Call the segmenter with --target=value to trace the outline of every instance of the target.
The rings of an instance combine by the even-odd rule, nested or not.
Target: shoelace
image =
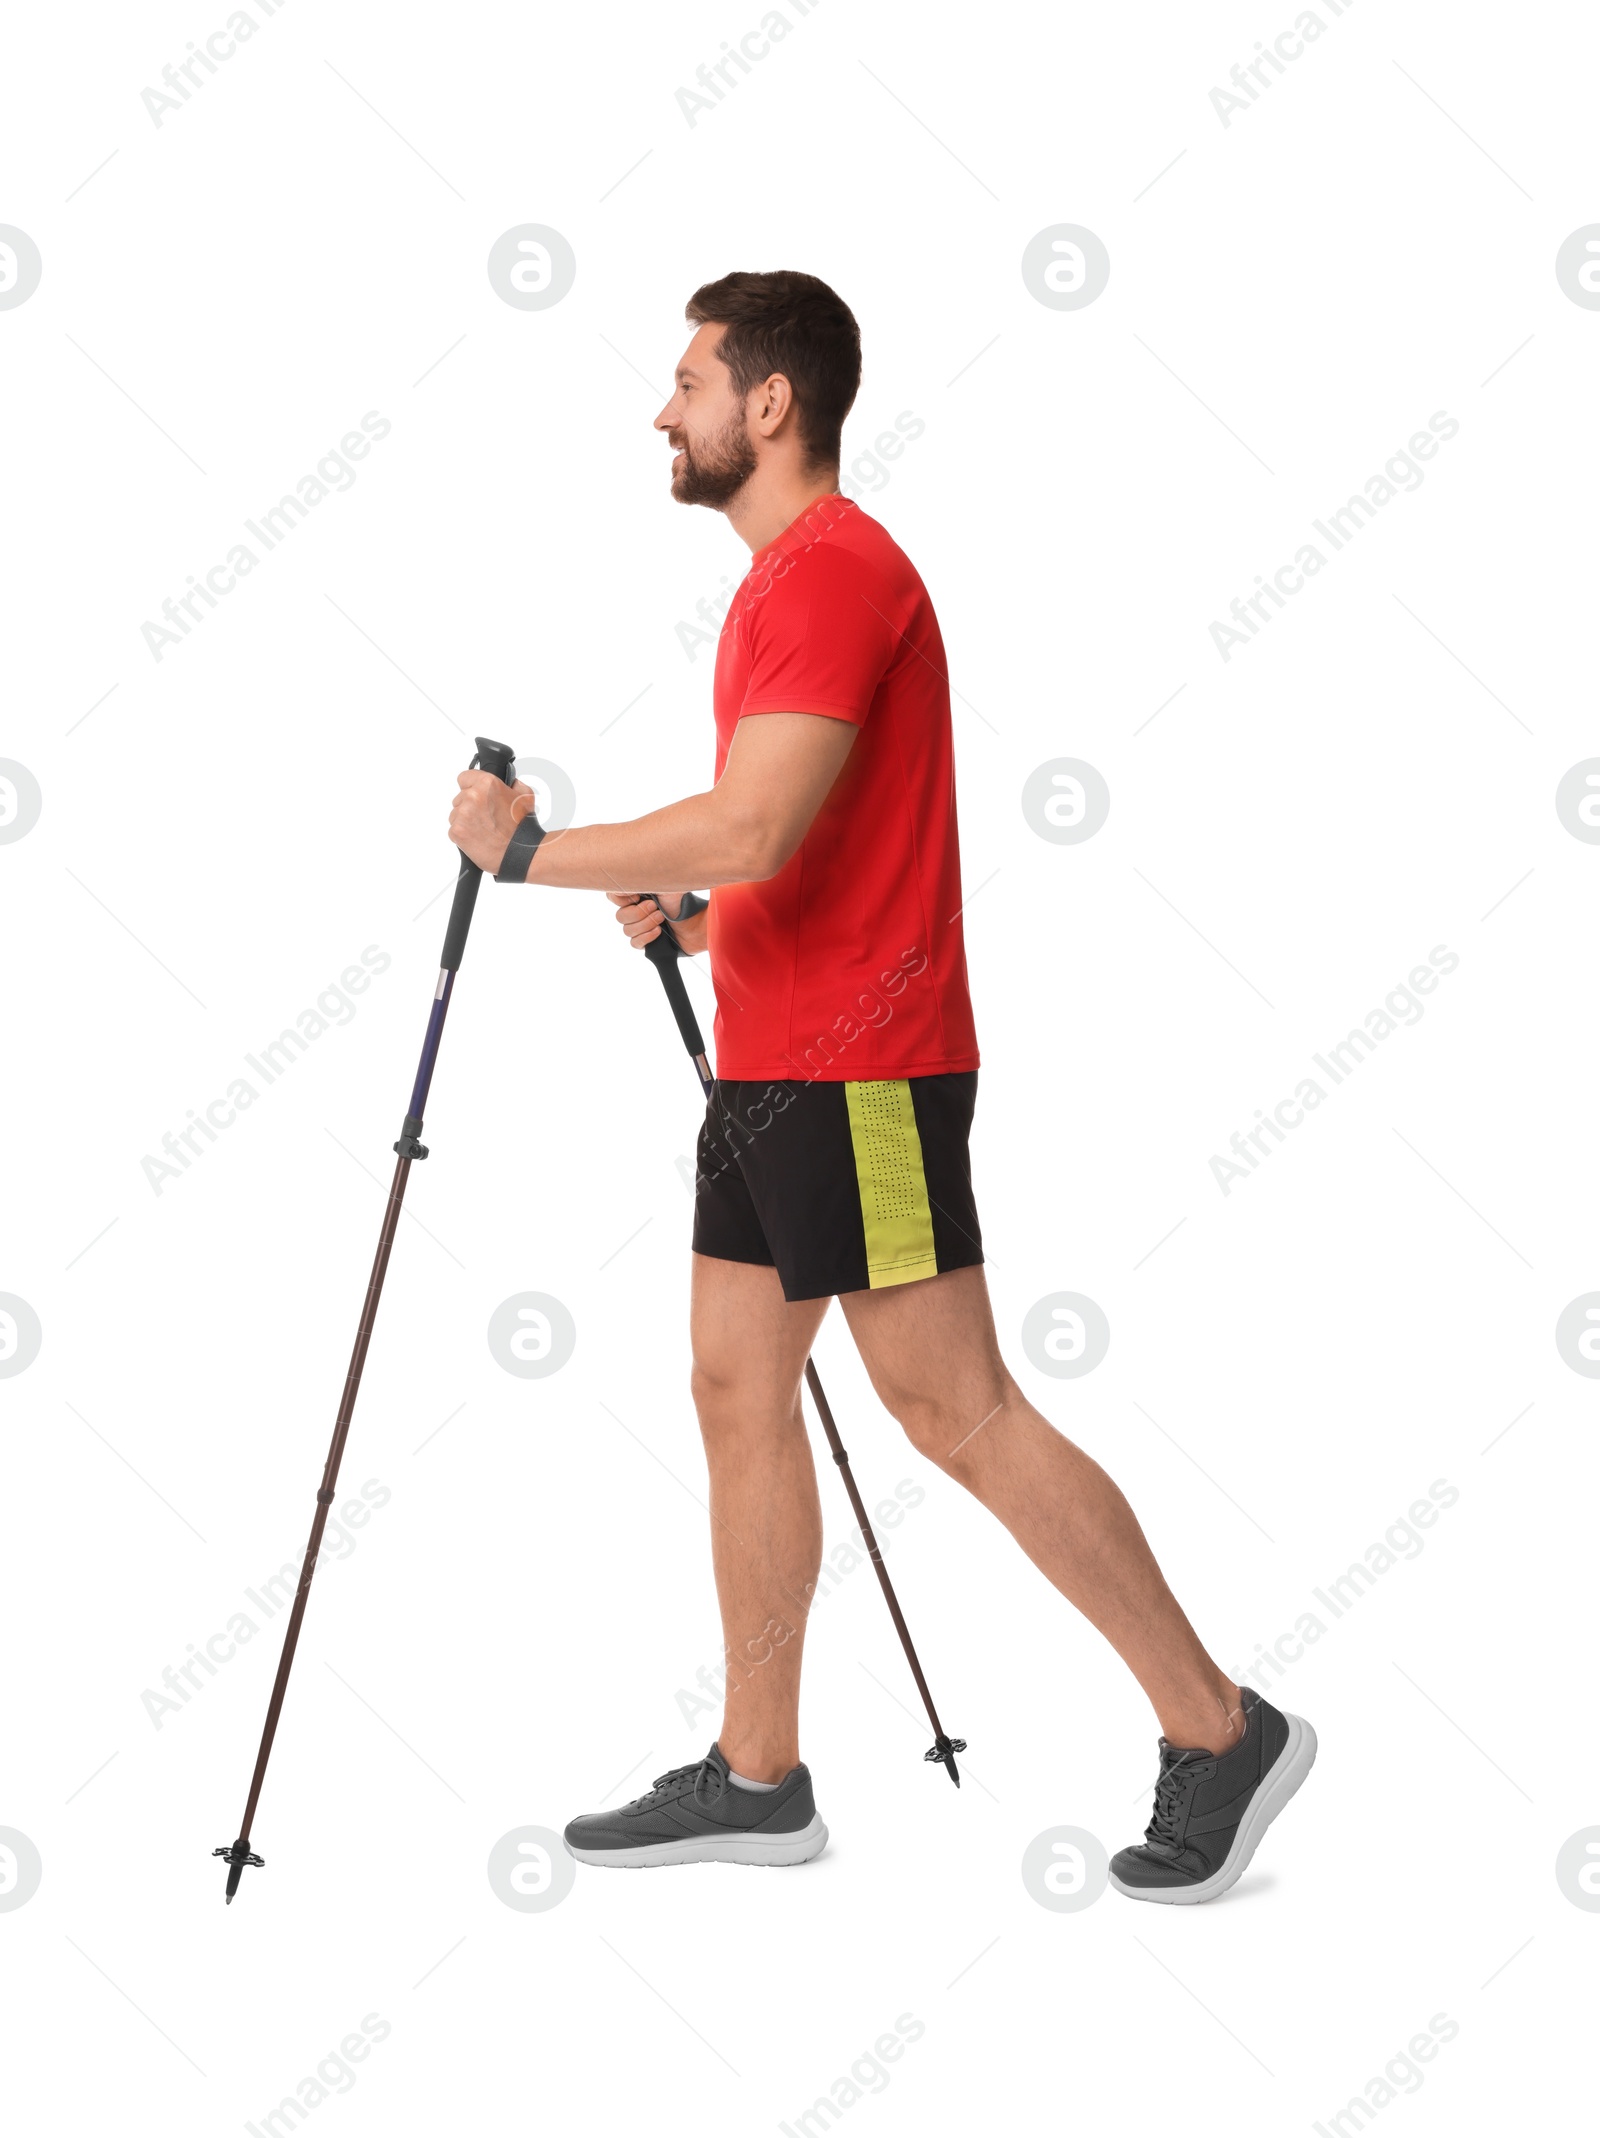
[[[1194,1782],[1185,1754],[1163,1770],[1157,1781],[1153,1814],[1146,1831],[1146,1842],[1171,1851],[1177,1848],[1181,1817]]]
[[[667,1797],[684,1794],[683,1785],[694,1777],[694,1792],[697,1797],[703,1794],[713,1798],[721,1793],[715,1771],[703,1760],[670,1771],[656,1778],[650,1791],[634,1801],[632,1808],[647,1808]],[[710,1775],[714,1786],[703,1792],[698,1783],[703,1770]]]

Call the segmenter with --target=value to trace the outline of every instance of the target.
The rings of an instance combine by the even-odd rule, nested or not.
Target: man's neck
[[[800,472],[756,472],[725,509],[728,520],[753,554],[765,548],[806,512],[819,499],[837,494],[837,468]]]

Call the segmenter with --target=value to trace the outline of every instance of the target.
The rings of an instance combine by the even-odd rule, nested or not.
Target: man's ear
[[[792,386],[786,376],[780,373],[773,373],[753,391],[755,404],[755,421],[761,436],[770,438],[776,435],[792,412],[795,405]]]

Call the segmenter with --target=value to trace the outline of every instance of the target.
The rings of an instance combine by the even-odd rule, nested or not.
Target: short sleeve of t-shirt
[[[825,543],[797,558],[782,561],[750,590],[744,622],[751,664],[739,715],[785,711],[811,713],[863,725],[898,641],[884,613],[884,597],[874,604],[875,577],[848,554],[829,551]]]

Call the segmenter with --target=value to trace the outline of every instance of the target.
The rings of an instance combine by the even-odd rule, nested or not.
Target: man
[[[713,787],[636,820],[542,835],[528,794],[480,772],[461,774],[450,837],[503,880],[608,891],[631,943],[642,948],[669,917],[686,951],[708,950],[717,1001],[717,1081],[700,1138],[692,1262],[692,1387],[708,1461],[715,1573],[728,1658],[762,1656],[760,1667],[730,1681],[723,1725],[708,1755],[618,1811],[575,1818],[566,1843],[582,1862],[632,1866],[716,1860],[786,1864],[816,1856],[827,1837],[798,1748],[798,1696],[806,1610],[820,1566],[822,1520],[799,1392],[803,1366],[831,1298],[837,1297],[878,1395],[918,1450],[984,1502],[1045,1574],[1110,1640],[1148,1694],[1163,1731],[1155,1810],[1144,1842],[1115,1856],[1112,1883],[1133,1898],[1193,1903],[1230,1887],[1316,1755],[1311,1727],[1234,1684],[1201,1647],[1117,1486],[1031,1406],[1001,1360],[987,1292],[966,1148],[979,1062],[965,972],[948,679],[937,620],[916,572],[882,527],[837,493],[842,426],[860,383],[858,326],[839,296],[813,276],[736,273],[698,289],[686,310],[694,331],[656,424],[673,448],[672,496],[723,512],[753,555],[722,629],[713,687],[717,749]],[[683,894],[710,886],[709,910],[684,909]]]

